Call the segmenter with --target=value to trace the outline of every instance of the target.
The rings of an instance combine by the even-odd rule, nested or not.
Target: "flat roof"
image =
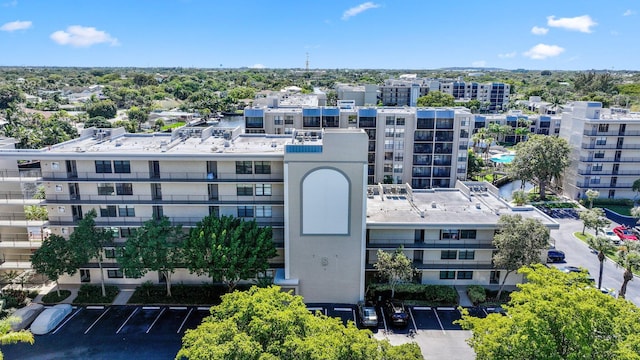
[[[481,186],[476,187],[476,191],[469,191],[470,196],[464,193],[465,189],[454,188],[423,190],[413,190],[407,185],[377,185],[368,187],[367,206],[367,226],[372,228],[378,225],[385,227],[391,225],[398,227],[405,225],[444,228],[464,228],[475,229],[480,227],[495,228],[501,215],[512,215],[519,214],[526,218],[538,219],[546,226],[553,229],[560,228],[558,223],[540,211],[530,206],[518,207],[513,207]],[[382,188],[384,193],[380,192]]]

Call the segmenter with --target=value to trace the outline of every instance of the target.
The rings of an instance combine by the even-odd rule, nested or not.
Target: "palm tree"
[[[600,263],[599,271],[598,284],[598,288],[602,288],[602,283],[603,267],[604,261],[606,257],[606,253],[614,250],[617,248],[605,237],[599,236],[594,237],[588,237],[587,240],[588,243],[591,248],[598,252],[598,259]]]
[[[623,278],[623,282],[620,290],[619,297],[625,298],[626,291],[628,282],[633,279],[633,270],[636,270],[640,268],[640,246],[636,242],[632,241],[624,241],[624,245],[619,248],[618,254],[618,258],[617,262],[625,268]]]
[[[11,317],[6,319],[0,320],[0,345],[15,344],[19,342],[26,342],[30,344],[34,344],[34,339],[33,334],[29,331],[25,330],[17,331],[12,331],[11,326],[14,322],[21,321],[15,317]],[[3,355],[0,350],[0,360],[3,359]]]

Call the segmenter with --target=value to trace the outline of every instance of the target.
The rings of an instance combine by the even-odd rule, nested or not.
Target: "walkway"
[[[118,285],[120,291],[112,303],[112,305],[126,305],[129,300],[135,291],[136,287],[135,285]],[[71,293],[69,297],[60,302],[64,304],[72,304],[77,296],[80,285],[70,284],[60,284],[60,290],[69,290]],[[52,291],[56,291],[56,287],[55,283],[49,283],[41,287],[39,291],[39,295],[34,298],[32,302],[37,303],[42,303],[42,297]]]

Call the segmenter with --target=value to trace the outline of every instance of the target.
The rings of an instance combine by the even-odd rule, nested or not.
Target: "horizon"
[[[635,34],[640,33],[636,3],[628,1],[607,4],[602,2],[560,2],[540,0],[533,7],[523,3],[500,0],[488,4],[473,2],[463,4],[409,0],[399,3],[363,0],[348,2],[329,0],[320,4],[285,0],[273,3],[254,0],[240,0],[233,2],[211,2],[200,0],[161,0],[152,2],[117,0],[104,3],[71,0],[60,3],[23,0],[0,0],[0,47],[4,55],[0,61],[1,67],[145,68],[236,69],[304,69],[308,69],[433,70],[452,67],[464,69],[482,68],[516,70],[581,71],[599,69],[611,71],[636,71],[640,50],[633,46]]]

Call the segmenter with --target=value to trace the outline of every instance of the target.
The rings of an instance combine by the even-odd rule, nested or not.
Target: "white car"
[[[614,233],[612,229],[604,229],[602,230],[601,230],[606,238],[614,244],[618,245],[621,241],[619,237]]]
[[[48,333],[60,324],[72,311],[72,306],[69,304],[59,304],[49,308],[45,309],[33,322],[30,329],[33,334],[38,335],[43,335]]]

